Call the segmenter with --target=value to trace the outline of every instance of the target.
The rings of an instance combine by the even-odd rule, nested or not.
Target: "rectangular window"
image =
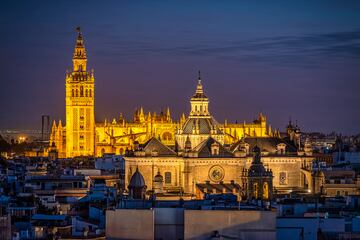
[[[280,172],[279,175],[279,184],[282,185],[286,185],[288,184],[287,173],[285,172]]]
[[[165,172],[165,184],[171,184],[171,172]]]

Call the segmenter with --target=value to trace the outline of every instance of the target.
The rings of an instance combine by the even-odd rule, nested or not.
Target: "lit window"
[[[167,184],[171,184],[171,172],[165,172],[165,183]]]

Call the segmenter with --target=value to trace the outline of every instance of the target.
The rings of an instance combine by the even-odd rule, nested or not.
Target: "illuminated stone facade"
[[[72,71],[66,73],[66,126],[62,125],[61,121],[53,123],[50,139],[50,144],[56,148],[60,158],[80,156],[100,156],[104,153],[109,153],[124,154],[126,150],[134,149],[136,143],[144,143],[152,137],[158,137],[165,145],[174,147],[177,139],[178,147],[182,149],[188,136],[194,147],[207,138],[208,134],[203,134],[203,126],[207,126],[205,130],[211,132],[211,136],[223,144],[231,144],[246,136],[252,136],[267,137],[276,135],[278,132],[271,130],[271,127],[267,127],[266,121],[266,117],[260,113],[258,118],[252,123],[218,123],[211,115],[208,107],[209,101],[205,95],[201,84],[200,75],[196,92],[191,99],[191,109],[188,120],[183,113],[179,120],[173,120],[169,108],[165,111],[160,113],[152,112],[145,113],[142,107],[135,111],[132,121],[128,121],[121,113],[118,119],[96,123],[94,116],[95,85],[94,72],[87,72],[87,59],[83,36],[79,29],[73,57],[73,67]]]
[[[190,99],[190,110],[188,118],[183,113],[179,120],[173,120],[169,108],[160,113],[145,113],[142,107],[135,111],[133,118],[130,122],[121,114],[118,119],[95,123],[94,118],[94,74],[86,69],[87,58],[82,35],[79,31],[76,43],[73,60],[73,70],[66,74],[66,126],[62,125],[61,121],[53,124],[50,139],[51,148],[57,150],[59,158],[82,156],[101,156],[105,153],[123,154],[126,160],[126,186],[137,167],[143,176],[148,190],[154,189],[154,177],[163,178],[163,191],[186,193],[191,195],[202,196],[207,192],[219,193],[229,191],[234,191],[243,184],[243,171],[250,168],[253,156],[252,149],[257,145],[261,150],[261,161],[267,169],[271,169],[273,176],[273,185],[276,190],[287,191],[297,189],[308,189],[311,181],[302,170],[311,165],[313,160],[311,149],[302,146],[300,142],[300,131],[298,126],[288,125],[286,136],[280,136],[279,130],[273,130],[267,123],[266,117],[260,113],[257,119],[250,123],[218,123],[210,113],[209,100],[205,93],[201,80],[200,73],[194,95]],[[244,194],[240,188],[237,193]]]
[[[94,72],[87,72],[87,62],[86,51],[83,38],[79,28],[73,58],[73,68],[71,72],[66,74],[66,85],[65,83],[66,98],[66,157],[83,156],[90,156],[94,154],[94,133],[95,129],[94,106]]]

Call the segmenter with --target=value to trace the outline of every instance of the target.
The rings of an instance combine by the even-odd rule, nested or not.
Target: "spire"
[[[144,122],[145,120],[145,116],[144,111],[142,106],[141,106],[139,114],[139,120],[140,122]]]
[[[269,125],[268,130],[268,135],[271,136],[273,135],[272,129],[271,125]]]
[[[170,109],[171,108],[167,107],[166,114],[166,120],[169,122],[171,122],[171,116]]]
[[[78,34],[74,50],[73,59],[73,68],[74,72],[78,72],[79,71],[81,72],[86,71],[86,66],[87,62],[86,51],[82,34],[79,26],[78,28],[77,26],[76,30]]]
[[[204,94],[203,89],[203,87],[201,81],[201,74],[199,70],[198,72],[198,82],[196,92],[196,94],[200,94],[202,95]]]
[[[259,112],[258,120],[261,122],[264,122],[266,119],[262,112]]]
[[[52,131],[53,131],[57,128],[56,124],[56,121],[54,119],[52,126]]]
[[[192,150],[191,142],[189,136],[190,135],[187,135],[185,143],[185,151],[187,152]]]

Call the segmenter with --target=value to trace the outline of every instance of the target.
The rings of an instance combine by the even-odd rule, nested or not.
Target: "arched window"
[[[80,86],[80,97],[83,97],[84,95],[83,86]]]
[[[88,89],[86,89],[85,92],[85,97],[88,97]]]
[[[92,91],[93,90],[89,89],[89,97],[92,97]]]
[[[172,140],[172,136],[170,132],[166,132],[162,134],[162,140],[168,141]]]
[[[258,187],[258,183],[254,183],[253,186],[253,191],[255,199],[259,198],[258,197],[258,189],[259,191]]]
[[[75,96],[78,97],[78,89],[76,89],[76,91],[74,92],[76,92]]]
[[[74,89],[72,89],[72,97],[74,97]]]
[[[267,182],[264,182],[263,185],[263,199],[269,199],[269,187]]]

